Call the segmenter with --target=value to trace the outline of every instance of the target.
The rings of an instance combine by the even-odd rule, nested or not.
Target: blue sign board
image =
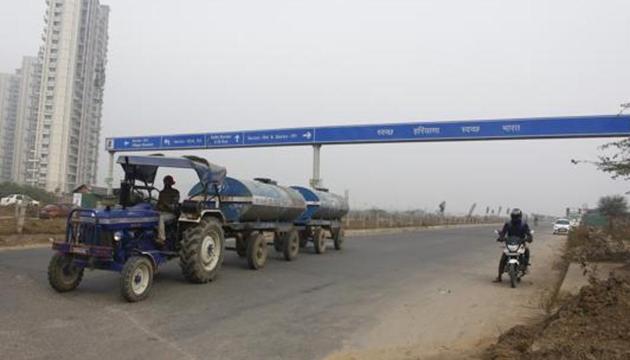
[[[597,116],[535,118],[515,119],[436,122],[425,122],[373,125],[339,126],[263,130],[198,134],[108,138],[106,142],[107,151],[126,151],[227,148],[326,144],[409,142],[521,139],[604,137],[630,136],[630,115],[602,115]]]
[[[296,128],[293,129],[265,130],[244,132],[244,145],[249,146],[272,146],[298,144],[312,144],[314,140],[314,128]]]
[[[206,138],[204,134],[192,134],[190,135],[170,135],[162,136],[161,147],[165,149],[174,149],[197,148],[204,148],[206,145]]]
[[[223,133],[219,133],[205,134],[206,143],[206,147],[211,148],[229,147],[242,146],[244,137],[242,132],[227,132]]]

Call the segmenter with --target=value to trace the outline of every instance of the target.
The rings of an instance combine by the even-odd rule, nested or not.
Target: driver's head
[[[510,216],[512,222],[515,223],[521,222],[522,218],[522,212],[520,209],[516,208],[511,211]]]
[[[163,182],[165,187],[172,187],[174,184],[175,186],[175,181],[173,177],[170,175],[168,175],[163,178]]]

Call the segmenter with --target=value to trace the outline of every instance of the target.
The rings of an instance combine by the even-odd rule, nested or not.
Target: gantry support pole
[[[310,182],[311,187],[315,188],[322,187],[322,180],[320,177],[320,152],[322,145],[320,144],[313,144],[313,173]]]
[[[114,160],[115,152],[111,151],[109,153],[109,160],[107,174],[107,178],[105,179],[107,186],[107,195],[109,196],[113,195],[113,176]]]

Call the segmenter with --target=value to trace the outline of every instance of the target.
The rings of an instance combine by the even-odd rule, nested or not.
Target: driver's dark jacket
[[[159,194],[157,206],[157,211],[169,212],[174,213],[176,210],[176,206],[179,202],[180,196],[179,191],[173,188],[164,188]]]
[[[533,238],[529,227],[527,223],[521,222],[523,221],[515,222],[510,221],[505,223],[503,228],[499,234],[501,238],[509,237],[511,236],[515,236],[523,239],[527,239],[531,241]]]

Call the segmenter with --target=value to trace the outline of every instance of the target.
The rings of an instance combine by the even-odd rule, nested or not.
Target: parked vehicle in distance
[[[29,206],[39,206],[40,204],[39,202],[33,199],[27,195],[19,194],[14,194],[6,196],[0,199],[0,206],[6,206],[22,204]]]
[[[565,219],[557,219],[554,224],[553,227],[553,234],[568,234],[569,231],[571,226],[569,220]]]
[[[49,204],[42,207],[39,213],[39,219],[49,219],[54,218],[67,217],[74,206],[71,204]]]

